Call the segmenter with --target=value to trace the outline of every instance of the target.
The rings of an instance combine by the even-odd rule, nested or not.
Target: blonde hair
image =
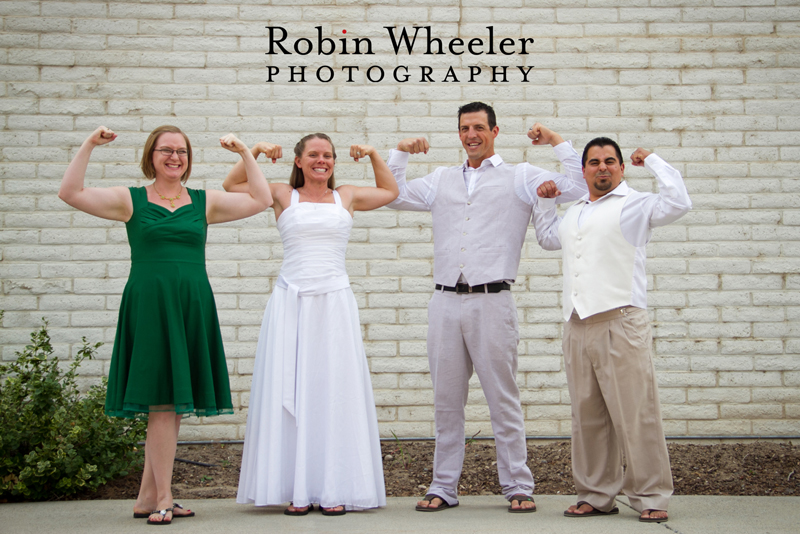
[[[185,183],[190,177],[192,165],[192,151],[191,144],[187,135],[178,127],[170,125],[162,125],[153,130],[150,134],[145,143],[140,166],[145,177],[152,180],[156,178],[156,172],[153,163],[153,154],[155,150],[157,141],[161,134],[168,133],[177,133],[182,135],[186,143],[187,151],[187,169],[181,177],[181,182]]]
[[[305,136],[294,146],[294,153],[296,158],[301,158],[304,151],[306,143],[310,140],[316,138],[326,140],[331,145],[334,161],[337,159],[335,148],[329,136],[323,133],[314,133]],[[303,186],[305,182],[303,171],[294,163],[290,177],[289,184],[295,189]],[[335,189],[335,181],[333,171],[327,183],[327,188]]]

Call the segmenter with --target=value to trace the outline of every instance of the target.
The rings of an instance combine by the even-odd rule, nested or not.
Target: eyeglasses
[[[161,148],[159,149],[155,149],[155,151],[159,152],[166,157],[171,157],[173,153],[177,153],[179,157],[186,157],[189,152],[185,149],[181,149],[175,150],[167,148]]]

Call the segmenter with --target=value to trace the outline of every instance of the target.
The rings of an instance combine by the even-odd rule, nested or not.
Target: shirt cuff
[[[387,161],[387,165],[402,166],[407,166],[409,158],[409,153],[395,149],[391,149]]]

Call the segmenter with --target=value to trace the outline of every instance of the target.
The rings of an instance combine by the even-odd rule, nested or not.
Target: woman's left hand
[[[355,144],[351,146],[350,151],[350,155],[357,162],[362,158],[369,156],[375,151],[374,147],[367,145],[359,145]]]
[[[233,134],[230,133],[220,138],[220,143],[222,147],[230,151],[238,153],[249,150],[247,146]]]

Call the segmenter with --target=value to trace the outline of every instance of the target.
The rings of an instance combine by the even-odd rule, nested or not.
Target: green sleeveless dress
[[[131,418],[140,413],[163,411],[209,416],[233,412],[225,355],[214,299],[205,268],[205,246],[207,230],[205,191],[187,189],[193,202],[172,212],[148,201],[145,188],[130,188],[133,205],[133,215],[126,225],[131,252],[131,271],[122,297],[110,369],[105,411],[107,415]]]

